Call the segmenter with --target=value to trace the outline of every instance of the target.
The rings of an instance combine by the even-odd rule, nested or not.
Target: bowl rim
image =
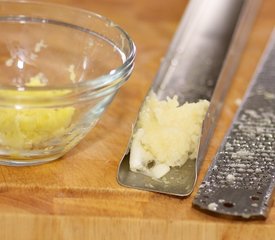
[[[121,26],[117,24],[112,20],[105,16],[95,12],[85,9],[68,5],[58,3],[46,2],[41,2],[33,0],[0,0],[0,6],[5,3],[10,4],[30,4],[43,6],[48,7],[57,7],[61,9],[65,9],[83,14],[90,15],[100,20],[117,29],[123,36],[127,42],[129,47],[129,54],[122,63],[122,64],[115,68],[110,70],[108,74],[101,75],[98,77],[80,82],[70,83],[64,84],[61,86],[19,86],[12,86],[0,85],[1,90],[16,90],[23,91],[27,90],[34,91],[44,91],[64,89],[70,89],[72,90],[81,88],[82,89],[87,89],[87,87],[93,90],[100,91],[107,87],[111,84],[113,87],[113,82],[123,76],[126,72],[133,69],[135,59],[136,55],[136,46],[132,39],[129,35]],[[65,21],[61,21],[59,22],[68,23]],[[80,26],[75,24],[74,26]],[[120,84],[120,81],[116,82]],[[105,80],[108,79],[108,81]]]

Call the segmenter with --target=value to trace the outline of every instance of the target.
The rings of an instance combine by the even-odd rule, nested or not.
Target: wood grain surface
[[[131,126],[137,114],[140,104],[157,72],[160,62],[166,51],[175,31],[180,18],[187,4],[187,0],[137,0],[55,0],[54,2],[82,8],[102,14],[113,20],[124,28],[135,41],[137,48],[136,66],[130,79],[121,89],[119,93],[98,124],[79,145],[60,160],[49,164],[32,167],[0,167],[0,239],[21,239],[26,240],[49,239],[53,240],[58,239],[74,240],[89,239],[175,239],[188,239],[192,240],[203,239],[219,240],[254,239],[275,239],[275,209],[272,208],[268,219],[264,221],[238,221],[214,217],[193,209],[191,205],[194,194],[184,199],[130,189],[119,186],[116,181],[116,173],[119,162],[125,150],[131,130]],[[242,97],[251,78],[267,41],[275,24],[275,0],[264,0],[262,5],[228,95],[206,158],[200,173],[196,191],[223,137],[229,126],[237,108],[236,100]]]

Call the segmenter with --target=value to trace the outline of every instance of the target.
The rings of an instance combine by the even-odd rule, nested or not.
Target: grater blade
[[[275,30],[274,30],[257,71],[253,79],[229,131],[215,157],[193,201],[193,206],[210,213],[221,214],[225,216],[239,217],[247,219],[262,218],[266,218],[272,203],[272,196],[275,180],[275,78]]]

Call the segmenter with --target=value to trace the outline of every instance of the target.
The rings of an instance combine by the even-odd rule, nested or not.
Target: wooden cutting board
[[[272,208],[268,219],[264,221],[236,221],[210,216],[193,209],[191,205],[194,195],[184,199],[130,189],[119,186],[116,181],[116,173],[119,161],[125,150],[131,130],[131,126],[136,116],[140,105],[158,69],[161,60],[165,53],[188,0],[150,0],[141,0],[137,1],[127,0],[58,0],[52,1],[88,9],[107,16],[126,29],[137,45],[137,53],[136,66],[131,78],[123,87],[98,124],[79,145],[60,160],[49,164],[32,167],[0,167],[0,239],[21,239],[25,240],[50,239],[64,239],[68,240],[95,239],[193,239],[229,240],[242,239],[275,239],[275,209]],[[260,11],[226,101],[206,158],[199,176],[198,186],[225,133],[229,126],[237,108],[236,101],[242,98],[275,23],[275,0],[264,0]]]

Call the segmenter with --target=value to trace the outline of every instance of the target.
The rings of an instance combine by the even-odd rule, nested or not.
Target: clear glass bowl
[[[11,1],[0,1],[0,28],[1,32],[0,47],[0,164],[11,165],[32,165],[52,161],[62,156],[77,144],[90,130],[94,126],[121,86],[129,77],[133,69],[135,56],[135,45],[126,32],[113,22],[100,15],[82,10],[59,5],[43,3]]]

